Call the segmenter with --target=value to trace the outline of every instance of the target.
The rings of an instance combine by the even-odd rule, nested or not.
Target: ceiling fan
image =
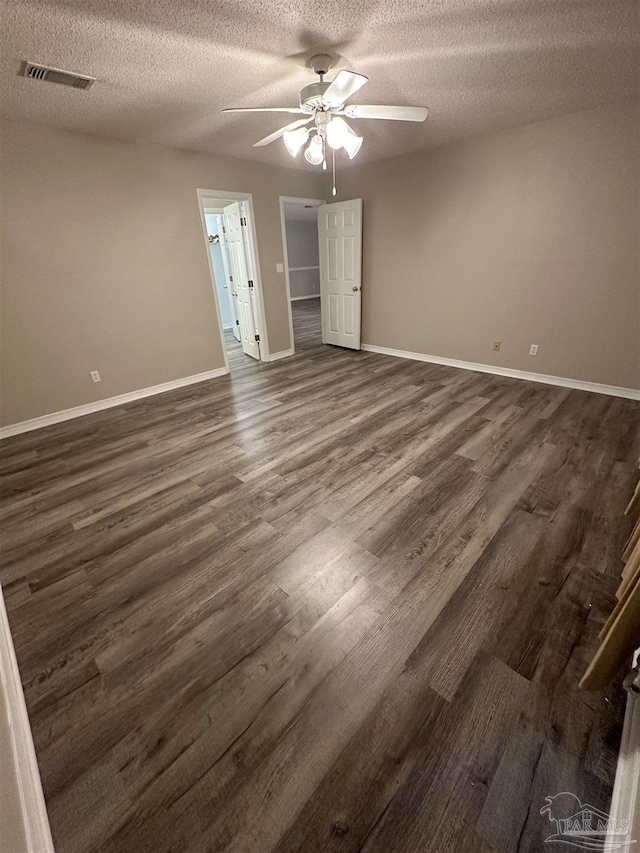
[[[366,76],[342,69],[330,83],[324,82],[324,78],[332,64],[332,58],[325,54],[318,54],[309,59],[309,65],[319,77],[319,81],[306,86],[300,91],[299,107],[235,108],[224,109],[224,113],[241,112],[278,112],[304,116],[271,133],[255,143],[253,147],[263,147],[282,137],[289,152],[294,158],[308,141],[309,143],[304,153],[305,158],[309,163],[327,168],[326,156],[328,145],[333,156],[334,185],[333,192],[335,196],[335,151],[343,148],[352,160],[360,149],[363,140],[344,119],[375,119],[422,122],[427,118],[427,107],[409,106],[367,105],[347,105],[346,101],[358,91],[368,80]]]

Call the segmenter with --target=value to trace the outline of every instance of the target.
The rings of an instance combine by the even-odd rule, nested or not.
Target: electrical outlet
[[[493,343],[493,347],[492,347],[495,352],[499,351],[501,346],[501,342],[500,341],[496,341]]]
[[[530,348],[529,355],[534,356],[538,355],[538,350],[539,346],[536,344],[532,344]]]
[[[101,381],[100,375],[98,371],[96,370],[95,370],[90,372],[90,375],[93,382],[96,383]]]
[[[284,265],[281,263],[277,263],[276,265],[276,269],[277,273],[283,273],[284,271]]]

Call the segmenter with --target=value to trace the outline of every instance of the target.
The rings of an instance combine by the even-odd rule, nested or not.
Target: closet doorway
[[[320,277],[318,227],[318,208],[325,204],[325,200],[287,197],[280,197],[281,221],[282,226],[284,267],[289,305],[290,332],[292,344],[292,352],[312,348],[322,343],[321,322]]]

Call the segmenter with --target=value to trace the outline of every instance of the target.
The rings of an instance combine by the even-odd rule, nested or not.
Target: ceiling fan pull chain
[[[332,149],[333,174],[333,179],[332,196],[336,196],[337,193],[336,188],[336,176],[335,159],[336,155],[335,153],[335,149]]]

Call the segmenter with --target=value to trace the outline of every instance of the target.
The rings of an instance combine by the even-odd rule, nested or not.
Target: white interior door
[[[361,345],[361,284],[362,228],[362,198],[343,202],[318,206],[318,220],[322,330],[323,343],[358,349]]]
[[[241,220],[244,224],[241,229],[241,234],[243,239],[244,251],[247,267],[248,279],[255,283],[257,279],[257,273],[254,263],[254,255],[249,234],[249,227],[247,224],[250,220],[250,209],[248,200],[239,201]],[[256,320],[259,315],[259,309],[257,303],[257,292],[255,286],[250,289],[250,298],[252,309],[252,314],[256,333],[259,332]]]
[[[236,304],[236,311],[239,322],[240,339],[244,353],[260,360],[259,344],[256,340],[256,330],[249,279],[247,262],[241,228],[241,217],[239,204],[236,202],[225,207],[223,213],[229,258],[231,266],[233,279],[233,291]]]
[[[228,252],[226,235],[223,230],[224,222],[222,214],[217,214],[216,217],[218,224],[218,232],[220,236],[220,246],[225,278],[225,292],[227,296],[230,308],[231,317],[233,318],[233,334],[237,341],[241,340],[236,302],[233,292],[232,274]]]

